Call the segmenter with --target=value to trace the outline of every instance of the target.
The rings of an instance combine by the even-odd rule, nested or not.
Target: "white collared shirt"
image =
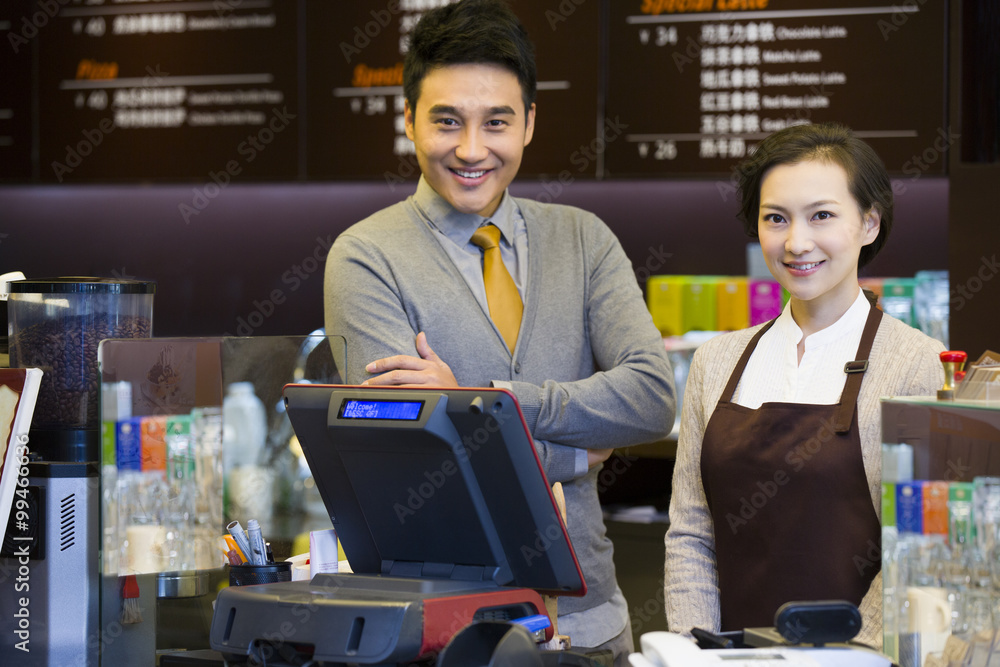
[[[830,326],[807,337],[801,362],[798,361],[797,345],[804,335],[791,314],[790,303],[786,305],[776,322],[762,337],[748,362],[733,399],[736,404],[755,409],[768,402],[781,402],[815,404],[838,404],[846,379],[844,363],[854,360],[870,308],[868,300],[860,289],[855,301],[840,319]]]

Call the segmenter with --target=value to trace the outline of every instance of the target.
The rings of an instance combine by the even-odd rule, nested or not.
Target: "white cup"
[[[951,631],[952,610],[946,589],[940,587],[924,586],[907,587],[907,628],[909,633],[920,634],[920,665],[927,654],[941,652]]]
[[[166,540],[166,532],[164,526],[152,525],[131,525],[126,528],[127,549],[126,554],[126,573],[131,574],[160,572],[165,568],[164,547]]]

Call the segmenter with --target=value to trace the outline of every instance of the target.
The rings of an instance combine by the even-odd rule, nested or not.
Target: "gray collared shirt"
[[[425,178],[421,176],[413,200],[429,228],[435,232],[434,236],[452,260],[485,312],[489,312],[482,271],[482,250],[470,240],[476,229],[490,222],[501,230],[500,250],[502,258],[517,287],[523,301],[525,295],[528,270],[528,241],[525,222],[518,207],[511,196],[506,192],[493,216],[486,218],[476,214],[459,213],[428,184]]]

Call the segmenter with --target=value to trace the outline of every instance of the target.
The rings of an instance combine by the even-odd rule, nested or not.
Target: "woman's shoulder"
[[[928,395],[940,387],[943,380],[943,370],[939,360],[939,353],[945,349],[944,343],[891,316],[883,315],[870,356],[875,362],[873,370],[880,395]]]
[[[908,324],[888,314],[883,314],[876,337],[874,345],[881,347],[884,351],[888,351],[903,356],[910,356],[916,353],[930,353],[936,355],[945,349],[944,343],[927,335],[919,329]]]

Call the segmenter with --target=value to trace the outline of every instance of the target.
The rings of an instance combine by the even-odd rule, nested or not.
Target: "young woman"
[[[858,641],[881,646],[880,507],[881,467],[880,396],[931,395],[942,386],[941,343],[876,309],[858,286],[858,271],[880,251],[892,226],[893,202],[890,179],[875,152],[841,125],[792,126],[767,137],[740,168],[741,217],[748,235],[758,238],[768,269],[791,296],[781,315],[767,324],[715,337],[696,350],[686,385],[666,544],[665,590],[670,630],[687,633],[693,626],[716,632],[772,625],[776,610],[787,601],[841,599],[859,605],[864,621]]]

